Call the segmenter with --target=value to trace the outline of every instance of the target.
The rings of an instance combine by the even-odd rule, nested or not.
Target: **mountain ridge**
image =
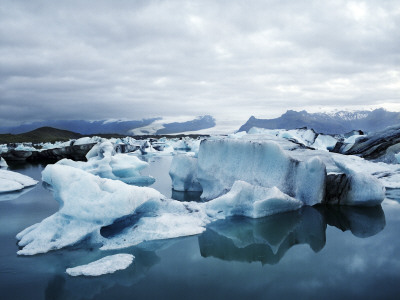
[[[131,120],[127,121],[121,120],[100,120],[96,121],[76,120],[54,120],[35,122],[12,127],[0,127],[0,134],[19,134],[24,133],[43,127],[50,127],[75,132],[83,135],[104,134],[111,134],[132,135],[132,130],[149,127],[153,124],[158,124],[157,130],[147,133],[150,134],[166,134],[179,133],[187,131],[193,131],[215,127],[215,119],[209,115],[204,115],[185,122],[173,122],[163,121],[161,117],[138,120]]]
[[[381,130],[389,126],[400,123],[400,112],[391,112],[381,108],[370,111],[362,110],[353,112],[345,111],[340,111],[332,114],[324,113],[309,113],[305,110],[299,111],[289,110],[287,111],[279,117],[274,119],[259,119],[251,116],[246,123],[241,126],[238,131],[244,131],[248,132],[252,127],[256,127],[268,129],[293,129],[305,127],[312,128],[318,133],[335,134],[342,134],[352,130],[373,131]]]

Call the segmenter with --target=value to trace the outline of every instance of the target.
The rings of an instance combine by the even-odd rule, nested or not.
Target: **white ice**
[[[117,254],[113,255],[107,256],[95,261],[88,264],[66,269],[66,273],[72,276],[81,276],[79,275],[88,276],[98,276],[113,273],[119,270],[125,269],[130,265],[131,265],[135,257],[130,254]]]
[[[0,169],[0,193],[10,192],[14,191],[18,191],[30,186],[36,185],[38,182],[30,177],[16,172]]]
[[[355,171],[349,164],[344,163],[338,160],[335,161],[339,168],[343,170],[347,175],[350,181],[351,188],[348,193],[346,198],[341,200],[341,205],[364,206],[373,206],[381,204],[385,197],[385,188],[383,184],[376,178],[372,175]]]
[[[213,199],[224,194],[230,190],[234,182],[238,180],[245,181],[253,185],[257,185],[268,188],[276,187],[284,193],[300,200],[305,204],[311,205],[319,203],[323,200],[326,174],[325,165],[317,158],[311,158],[311,160],[306,162],[300,162],[286,154],[279,145],[270,141],[232,140],[234,139],[220,139],[202,141],[198,156],[198,169],[197,177],[203,189],[202,198],[208,200]]]
[[[174,155],[169,172],[172,180],[172,188],[177,191],[202,191],[202,188],[200,184],[197,179],[197,158],[191,156],[186,154],[179,154],[175,156]]]
[[[31,146],[29,146],[22,144],[18,144],[18,145],[15,149],[15,150],[20,151],[37,151],[37,149]]]
[[[74,142],[74,145],[81,145],[95,143],[101,143],[105,141],[106,141],[106,139],[96,136],[92,136],[94,137],[85,137],[78,139]]]
[[[243,181],[235,181],[230,191],[226,194],[206,203],[206,208],[207,214],[215,218],[224,218],[230,216],[239,215],[254,218],[259,218],[282,212],[299,209],[303,204],[302,202],[283,193],[277,187],[268,188],[252,185]]]
[[[8,166],[7,162],[1,157],[0,158],[0,168],[7,168]]]
[[[76,243],[90,237],[99,237],[99,231],[102,226],[110,225],[117,219],[133,214],[137,208],[149,201],[159,201],[165,197],[154,189],[143,187],[130,186],[120,181],[101,178],[79,169],[63,165],[48,165],[42,173],[42,180],[51,185],[54,192],[54,197],[61,204],[58,212],[45,219],[41,223],[35,224],[16,235],[20,246],[24,248],[17,254],[31,255],[65,247]]]
[[[148,163],[141,160],[137,156],[126,154],[116,154],[112,143],[108,141],[96,145],[88,152],[86,156],[88,160],[87,162],[79,162],[68,159],[63,159],[56,163],[59,165],[66,165],[84,170],[92,174],[105,178],[120,180],[126,183],[131,184],[147,185],[152,184],[155,180],[153,177],[140,175],[140,171],[148,166]]]

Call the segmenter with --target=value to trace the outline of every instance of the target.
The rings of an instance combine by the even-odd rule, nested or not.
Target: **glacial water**
[[[48,190],[39,184],[31,190],[7,196],[9,200],[0,197],[0,299],[192,299],[398,299],[400,292],[400,190],[390,190],[382,206],[373,208],[327,207],[307,207],[297,211],[259,219],[236,218],[211,223],[202,235],[145,243],[139,246],[115,251],[101,251],[89,245],[82,244],[66,249],[33,256],[17,256],[16,234],[25,228],[43,219],[57,211],[58,205]],[[136,256],[134,263],[125,270],[95,278],[71,277],[65,273],[66,268],[88,263],[104,256],[118,253],[130,253]],[[149,158],[150,166],[143,174],[150,174],[156,178],[155,188],[169,197],[187,201],[199,200],[199,194],[172,193],[168,171],[171,157]],[[16,164],[11,169],[40,180],[42,165]]]

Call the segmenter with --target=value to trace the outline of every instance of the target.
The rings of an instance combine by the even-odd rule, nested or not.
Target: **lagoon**
[[[58,204],[43,185],[39,184],[25,193],[16,194],[15,199],[0,201],[0,299],[233,299],[397,299],[400,289],[400,238],[400,191],[390,189],[382,205],[374,208],[328,207],[305,207],[300,210],[259,219],[232,218],[211,223],[202,235],[146,243],[117,251],[101,251],[91,245],[83,243],[66,249],[33,256],[17,256],[16,234],[25,228],[49,216],[58,210]],[[136,256],[134,263],[125,270],[95,278],[71,277],[65,273],[66,268],[88,263],[102,257],[118,253],[128,253]],[[152,186],[168,197],[186,201],[199,201],[199,193],[173,193],[168,173],[171,157],[146,157],[151,166],[141,174],[154,176],[157,180]],[[12,164],[10,169],[40,180],[44,165]]]

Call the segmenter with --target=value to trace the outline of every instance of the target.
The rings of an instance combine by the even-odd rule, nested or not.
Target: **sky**
[[[347,109],[357,110],[381,107],[394,111],[400,111],[400,2],[396,0],[348,1],[337,0],[311,1],[271,1],[267,0],[225,1],[212,0],[190,1],[106,1],[0,0],[0,125],[7,126],[42,120],[75,119],[97,120],[106,119],[128,119],[135,120],[150,117],[198,116],[208,114],[222,120],[246,120],[252,115],[262,118],[277,117],[288,109],[299,110],[305,109],[311,112]]]

